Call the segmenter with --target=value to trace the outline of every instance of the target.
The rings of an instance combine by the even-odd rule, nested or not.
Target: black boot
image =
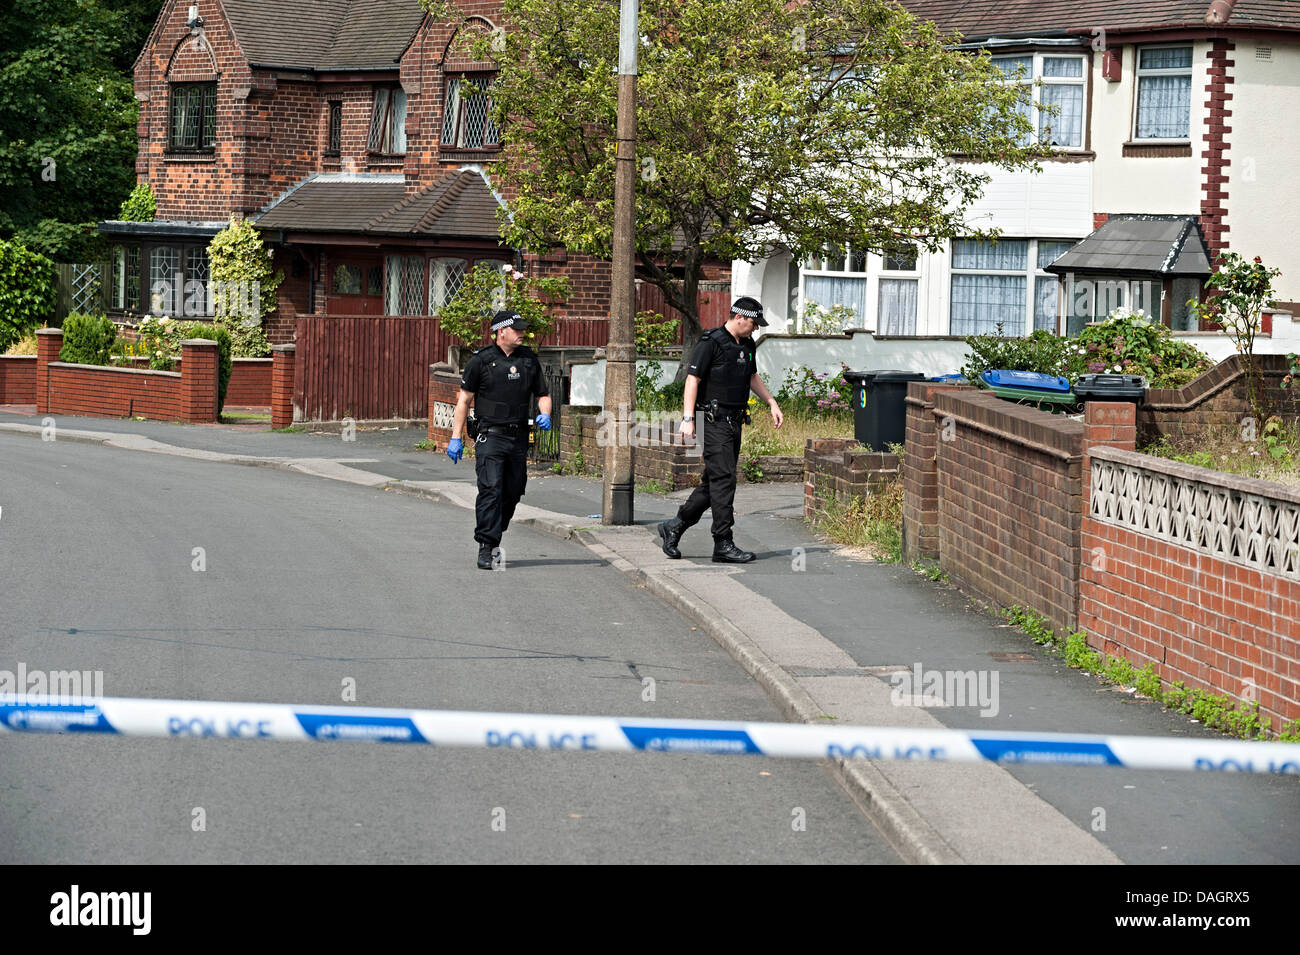
[[[485,543],[480,543],[477,561],[477,569],[493,570],[493,545]]]
[[[679,518],[675,518],[662,522],[657,525],[658,533],[662,540],[662,549],[665,555],[672,559],[679,559],[681,555],[678,544],[682,535],[687,528]]]
[[[728,538],[724,540],[715,540],[715,546],[712,560],[716,563],[747,563],[756,559],[756,555],[752,552],[745,551],[738,548],[732,539]]]

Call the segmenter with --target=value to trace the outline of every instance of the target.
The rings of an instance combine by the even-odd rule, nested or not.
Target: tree
[[[272,252],[266,248],[262,236],[248,219],[237,220],[232,216],[227,226],[212,239],[208,247],[210,270],[217,324],[226,328],[230,335],[235,357],[261,357],[270,354],[270,346],[262,329],[262,320],[277,308],[277,290],[284,280],[283,271],[274,269]]]
[[[139,50],[140,20],[150,6],[156,14],[159,3],[134,2],[117,12],[104,0],[14,0],[0,7],[0,179],[0,238],[14,238],[56,260],[73,261],[95,257],[101,245],[94,228],[97,220],[114,217],[135,182],[137,104],[133,95],[129,67]]]
[[[784,0],[641,0],[638,99],[637,255],[639,270],[684,315],[687,346],[701,335],[696,292],[708,260],[757,260],[783,247],[800,259],[829,246],[879,251],[908,241],[935,251],[946,237],[986,234],[965,220],[988,177],[954,155],[1008,169],[1034,167],[1026,87],[1009,83],[989,58],[952,49],[953,40],[886,0],[819,0],[795,5]],[[607,260],[612,251],[619,4],[613,0],[504,0],[505,35],[479,32],[471,42],[475,58],[490,58],[501,66],[491,91],[494,117],[503,130],[505,159],[493,169],[493,180],[511,198],[502,233],[512,245],[538,250],[557,245]],[[434,11],[449,10],[447,0],[422,0]]]
[[[1262,403],[1260,377],[1253,352],[1255,339],[1260,327],[1263,309],[1276,306],[1272,282],[1282,273],[1278,269],[1265,266],[1257,255],[1250,263],[1237,253],[1224,252],[1219,257],[1216,269],[1204,286],[1209,294],[1204,303],[1192,300],[1187,303],[1190,311],[1200,319],[1207,319],[1221,326],[1243,359],[1248,405],[1256,419],[1264,419],[1267,410]]]

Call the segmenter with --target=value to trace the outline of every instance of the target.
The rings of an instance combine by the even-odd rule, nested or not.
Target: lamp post
[[[634,453],[628,438],[635,401],[635,376],[636,360],[634,331],[635,297],[634,259],[635,255],[634,194],[635,187],[636,81],[639,34],[639,0],[621,0],[614,231],[613,235],[610,331],[606,350],[605,421],[614,421],[613,438],[605,446],[602,522],[607,525],[627,525],[633,523]]]

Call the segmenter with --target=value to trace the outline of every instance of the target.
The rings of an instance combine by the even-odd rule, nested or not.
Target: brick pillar
[[[452,415],[459,398],[461,376],[445,364],[430,365],[428,392],[428,407],[429,415],[427,431],[427,439],[434,442],[441,448],[445,448],[451,438],[452,430]],[[561,421],[567,420],[562,413]]]
[[[1081,469],[1083,513],[1087,515],[1090,496],[1091,475],[1090,468],[1090,448],[1100,445],[1136,451],[1136,421],[1137,405],[1133,402],[1116,402],[1090,401],[1085,404],[1085,410],[1082,471]]]
[[[181,404],[182,420],[191,423],[215,423],[219,418],[219,347],[217,342],[209,339],[188,339],[181,342]]]
[[[923,559],[937,560],[939,556],[939,510],[937,450],[943,423],[934,414],[934,396],[937,392],[969,387],[962,384],[914,382],[908,384],[906,407],[905,453],[902,470],[904,487],[902,555],[904,560]]]
[[[296,346],[292,344],[280,344],[272,347],[273,357],[271,395],[272,429],[280,429],[290,427],[294,420],[293,395],[295,379]]]
[[[38,345],[36,380],[36,405],[37,413],[46,414],[50,408],[48,363],[58,361],[63,342],[63,330],[56,328],[44,328],[37,331]]]

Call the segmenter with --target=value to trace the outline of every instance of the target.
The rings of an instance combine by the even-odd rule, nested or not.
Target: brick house
[[[465,22],[436,22],[413,0],[167,0],[135,66],[134,89],[140,104],[138,178],[151,184],[158,198],[155,222],[102,222],[99,229],[114,240],[110,314],[124,322],[147,310],[175,313],[184,301],[177,288],[208,281],[207,244],[231,216],[251,218],[263,234],[286,278],[265,329],[272,343],[293,341],[299,318],[310,316],[431,316],[451,298],[468,270],[481,262],[514,264],[536,274],[567,274],[574,290],[560,310],[557,330],[544,344],[600,346],[607,336],[609,265],[565,252],[535,257],[500,243],[497,213],[502,203],[485,174],[500,157],[500,134],[486,113],[493,66],[459,54],[465,32],[498,30],[500,0],[462,0]]]
[[[1279,306],[1300,316],[1300,206],[1291,201],[1300,189],[1300,173],[1293,160],[1300,148],[1300,129],[1279,119],[1300,115],[1300,3],[1271,0],[1027,0],[994,4],[947,0],[901,0],[904,7],[947,32],[959,31],[967,48],[988,51],[1012,83],[1034,84],[1030,118],[1051,148],[1041,159],[1041,174],[983,169],[992,179],[970,214],[973,220],[1003,230],[997,245],[957,239],[933,253],[910,247],[886,257],[843,248],[801,263],[781,254],[757,263],[733,263],[734,293],[760,295],[790,332],[809,303],[849,305],[857,312],[856,326],[893,336],[960,336],[992,333],[1000,321],[1009,335],[1041,328],[1068,334],[1120,304],[1143,308],[1177,332],[1199,332],[1184,303],[1198,296],[1218,253],[1232,250],[1280,268]],[[1295,350],[1300,327],[1283,314],[1260,350]],[[1045,104],[1061,108],[1054,119],[1039,107]]]

